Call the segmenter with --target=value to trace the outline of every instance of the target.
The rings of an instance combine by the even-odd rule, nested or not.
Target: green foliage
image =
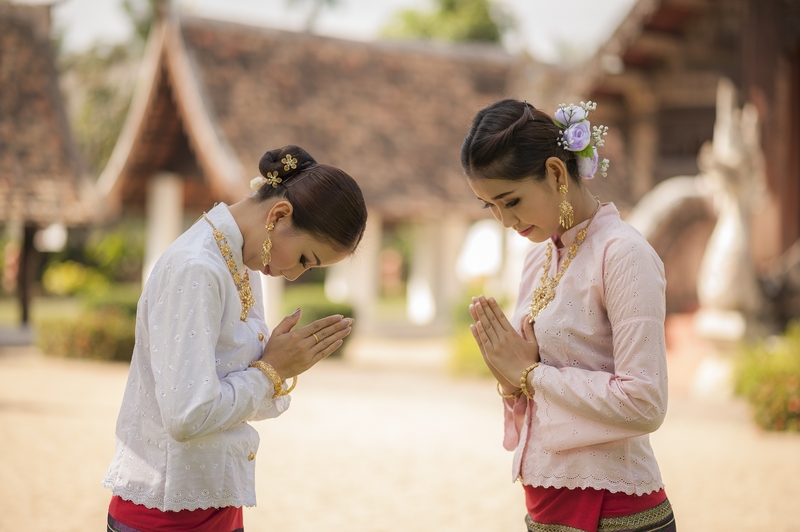
[[[51,356],[112,361],[130,361],[135,343],[135,319],[121,310],[107,307],[100,310],[87,310],[74,316],[46,319],[37,323],[37,345],[42,353]]]
[[[37,345],[44,354],[61,357],[116,361],[130,361],[135,341],[135,320],[137,302],[141,291],[138,285],[110,285],[105,291],[84,293],[81,299],[81,309],[74,313],[63,313],[42,318],[36,321],[37,337]]]
[[[737,361],[734,375],[735,391],[747,399],[752,406],[756,422],[765,429],[778,431],[782,430],[800,432],[800,323],[794,323],[789,326],[785,335],[781,337],[749,346],[743,349]]]
[[[108,278],[114,281],[131,281],[139,279],[144,255],[144,226],[140,224],[123,223],[115,228],[94,230],[88,237],[85,248],[86,259]]]
[[[478,41],[500,43],[503,33],[511,24],[509,16],[488,0],[436,0],[437,8],[434,12],[422,12],[414,10],[402,10],[397,13],[392,21],[384,28],[383,33],[385,37],[414,38],[431,39],[449,41]]]
[[[302,283],[287,288],[284,293],[284,314],[289,315],[298,308],[302,308],[302,315],[299,323],[296,328],[302,327],[327,316],[338,314],[348,317],[353,317],[354,313],[353,307],[346,303],[333,303],[325,296],[323,283]],[[346,348],[349,340],[348,336],[340,347],[332,356],[341,356]]]
[[[101,294],[108,290],[110,284],[107,278],[93,267],[69,260],[64,262],[52,264],[45,270],[42,280],[43,287],[48,293],[61,296],[92,293]]]

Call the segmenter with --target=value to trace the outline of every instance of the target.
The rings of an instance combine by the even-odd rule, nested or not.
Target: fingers
[[[311,337],[313,341],[313,334],[315,333],[319,336],[319,332],[326,328],[340,323],[345,318],[341,315],[332,315],[315,321],[297,330],[303,337]]]
[[[324,332],[316,333],[319,340],[312,347],[312,359],[317,360],[327,357],[342,345],[344,338],[350,334],[353,321],[350,317],[341,321],[348,324],[346,327],[335,331],[331,334],[323,337]],[[312,334],[312,341],[315,340]]]
[[[293,327],[297,324],[300,319],[302,315],[302,310],[299,308],[290,315],[284,318],[273,330],[273,335],[278,335],[287,333],[291,331]]]
[[[481,314],[481,310],[486,317],[488,327],[487,330],[496,329],[497,334],[507,331],[513,330],[510,324],[494,298],[489,298],[488,300],[482,295],[477,298],[472,298],[478,306],[479,317]]]
[[[330,325],[321,329],[316,332],[303,330],[299,331],[303,334],[308,334],[307,338],[308,338],[312,347],[321,344],[327,339],[345,330],[349,331],[344,336],[348,334],[351,327],[354,322],[354,318],[343,318]]]
[[[470,330],[478,346],[483,357],[486,358],[486,353],[485,348],[477,330],[476,325],[472,324],[470,326]]]
[[[479,301],[474,305],[479,319],[476,325],[480,334],[481,332],[481,338],[486,337],[486,341],[490,342],[494,346],[499,346],[499,338],[498,333],[503,331],[499,326],[496,319],[492,320],[486,311],[486,307]],[[499,331],[495,329],[500,329]]]
[[[493,314],[498,323],[503,330],[508,331],[514,330],[513,328],[508,320],[497,302],[494,298],[488,298],[488,305],[490,310],[490,314]]]

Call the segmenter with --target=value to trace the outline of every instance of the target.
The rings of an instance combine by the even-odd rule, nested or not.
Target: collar
[[[238,269],[242,274],[247,270],[243,262],[242,252],[243,246],[243,236],[236,222],[225,203],[217,203],[206,215],[218,230],[222,231],[225,235]],[[214,244],[216,248],[216,242]]]
[[[579,231],[587,226],[589,220],[587,219],[569,229],[559,236],[556,234],[551,237],[551,240],[557,249],[568,249],[575,240]],[[613,203],[609,202],[601,204],[593,220],[589,231],[587,231],[587,235],[593,232],[598,225],[602,223],[602,220],[609,216],[618,215],[618,211]],[[562,244],[563,248],[557,247],[559,240]]]

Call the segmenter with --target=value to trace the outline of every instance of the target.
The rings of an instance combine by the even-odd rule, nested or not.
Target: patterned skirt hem
[[[675,530],[675,518],[668,499],[650,509],[626,516],[607,518],[600,518],[596,532],[669,532]],[[532,520],[529,515],[526,515],[526,523],[528,532],[588,532],[584,530],[566,525],[538,523]]]

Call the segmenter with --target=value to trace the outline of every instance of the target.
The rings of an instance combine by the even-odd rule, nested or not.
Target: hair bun
[[[315,159],[306,151],[298,146],[294,145],[288,145],[281,148],[268,151],[262,157],[258,166],[262,176],[267,177],[274,172],[285,181],[289,179],[311,166],[317,164]]]

